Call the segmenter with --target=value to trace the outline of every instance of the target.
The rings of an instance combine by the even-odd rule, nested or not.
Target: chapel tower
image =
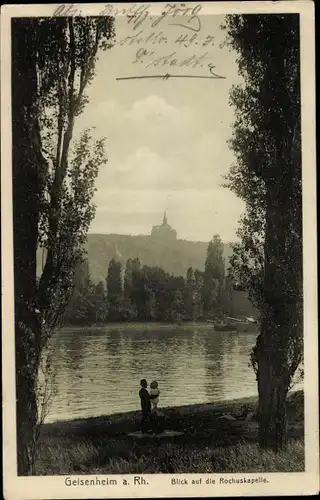
[[[151,237],[163,242],[172,242],[172,241],[177,239],[177,232],[168,224],[166,212],[164,212],[163,220],[161,225],[157,225],[153,226],[151,233]]]

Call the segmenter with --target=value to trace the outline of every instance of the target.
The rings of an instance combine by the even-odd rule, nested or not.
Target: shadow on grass
[[[304,470],[304,414],[303,395],[301,391],[289,397],[287,407],[289,424],[288,429],[289,444],[286,452],[276,454],[272,452],[260,450],[257,443],[258,433],[258,425],[257,421],[235,420],[223,420],[222,413],[231,412],[244,406],[241,402],[218,405],[200,405],[178,408],[164,409],[165,428],[185,432],[181,436],[139,439],[126,435],[139,429],[140,412],[131,412],[127,414],[45,425],[39,445],[37,463],[37,475],[70,474],[81,474],[172,473],[191,472],[195,473],[218,472],[284,472]],[[252,408],[256,402],[251,401],[247,404]]]

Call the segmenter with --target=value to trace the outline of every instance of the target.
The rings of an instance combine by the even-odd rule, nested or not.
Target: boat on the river
[[[213,323],[213,327],[215,331],[241,332],[245,333],[246,332],[255,332],[258,330],[259,326],[257,322],[254,318],[247,318],[241,319],[237,318],[227,317],[228,321],[224,321],[216,322],[218,321],[206,320],[209,322]]]
[[[227,317],[227,319],[232,321],[234,325],[238,332],[256,332],[259,328],[258,320],[252,317],[247,317],[241,318],[243,319],[237,318]]]

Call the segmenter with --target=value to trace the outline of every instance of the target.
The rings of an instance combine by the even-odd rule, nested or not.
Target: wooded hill
[[[178,239],[162,243],[147,235],[135,236],[111,234],[89,234],[87,246],[90,276],[94,283],[105,280],[106,272],[109,263],[113,258],[121,262],[125,265],[128,259],[133,259],[138,258],[142,265],[161,268],[166,272],[174,276],[186,276],[187,271],[190,267],[203,271],[206,257],[208,242],[195,242],[186,240]],[[232,251],[229,243],[224,244],[224,255],[223,255],[227,269]]]

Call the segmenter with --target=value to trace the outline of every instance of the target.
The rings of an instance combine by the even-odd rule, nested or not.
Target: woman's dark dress
[[[139,392],[139,398],[140,396],[142,415],[141,428],[142,432],[147,432],[149,427],[149,423],[151,411],[151,406],[150,395],[147,389],[142,387]]]

